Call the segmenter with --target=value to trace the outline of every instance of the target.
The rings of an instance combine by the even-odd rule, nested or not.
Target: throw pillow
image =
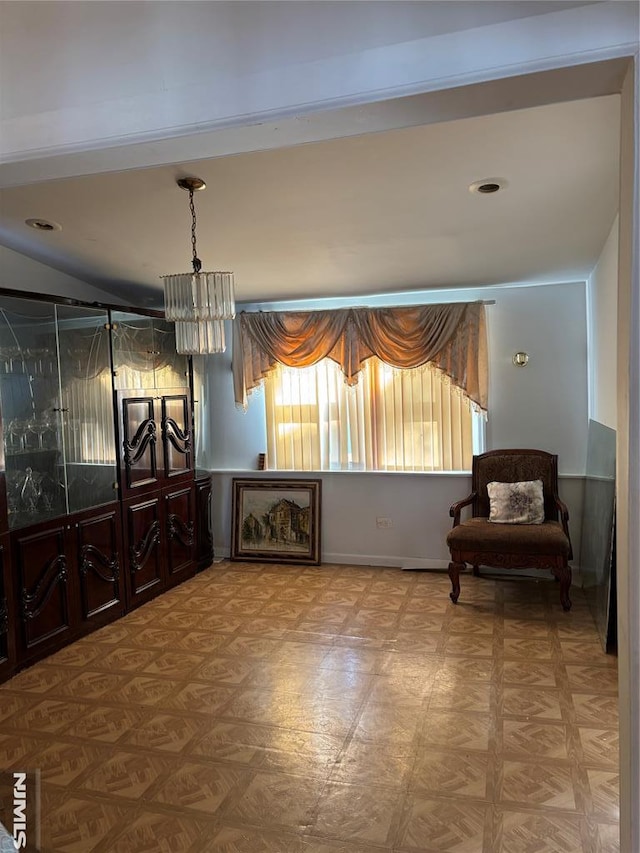
[[[508,524],[540,524],[544,522],[544,512],[543,485],[541,480],[510,483],[490,482],[487,486],[490,504],[489,522]]]

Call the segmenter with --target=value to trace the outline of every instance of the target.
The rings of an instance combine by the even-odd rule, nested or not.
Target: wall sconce
[[[512,361],[515,366],[522,367],[526,366],[529,360],[529,355],[524,352],[518,352],[514,354]]]

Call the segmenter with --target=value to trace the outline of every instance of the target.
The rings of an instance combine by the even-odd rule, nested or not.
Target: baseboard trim
[[[371,555],[336,553],[327,553],[322,555],[322,564],[328,564],[398,568],[405,570],[418,570],[443,572],[448,570],[449,560],[430,558],[406,557],[394,555]],[[481,567],[479,573],[496,576],[512,577],[516,576],[549,579],[551,572],[545,569],[506,569]],[[229,548],[216,548],[214,564],[229,559]],[[572,566],[572,580],[573,586],[582,587],[579,567]]]

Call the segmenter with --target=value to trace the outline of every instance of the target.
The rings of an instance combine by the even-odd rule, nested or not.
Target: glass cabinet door
[[[64,453],[69,513],[115,500],[117,496],[114,488],[117,478],[110,354],[109,347],[108,315],[106,310],[71,306],[56,306],[57,320]]]
[[[17,528],[115,500],[116,464],[110,358],[106,311],[0,296],[0,389],[5,457],[9,528]]]
[[[174,324],[162,319],[144,316],[133,313],[113,311],[112,316],[113,331],[112,336],[114,371],[114,385],[117,390],[183,387],[187,385],[188,357],[176,353]]]
[[[51,303],[0,297],[0,401],[2,406],[9,528],[22,527],[66,512],[66,484],[63,454],[57,350],[55,306]]]

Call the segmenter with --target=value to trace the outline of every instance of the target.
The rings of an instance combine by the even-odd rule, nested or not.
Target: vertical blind
[[[365,361],[358,385],[348,386],[340,367],[328,358],[310,367],[296,369],[278,365],[265,378],[268,465],[275,470],[353,470],[420,471],[469,470],[472,458],[472,413],[469,401],[449,380],[442,371],[427,366],[409,369],[394,368],[374,357]]]

